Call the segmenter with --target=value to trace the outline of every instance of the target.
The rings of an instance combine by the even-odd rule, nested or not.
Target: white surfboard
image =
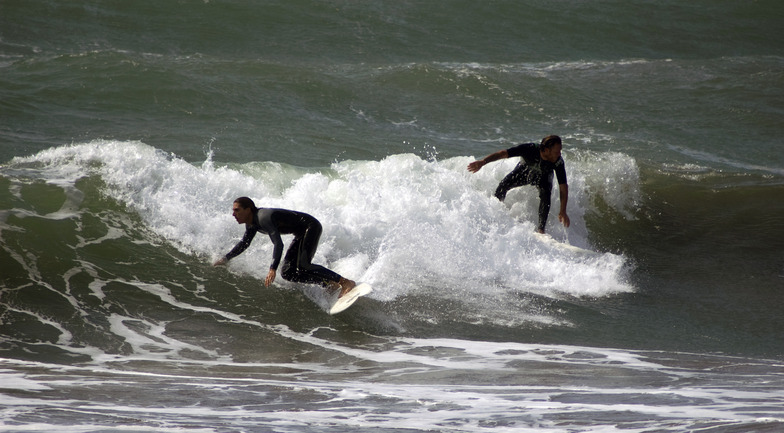
[[[366,283],[361,283],[356,285],[353,289],[338,299],[329,309],[329,314],[332,315],[339,313],[350,307],[357,299],[372,292],[372,287]]]

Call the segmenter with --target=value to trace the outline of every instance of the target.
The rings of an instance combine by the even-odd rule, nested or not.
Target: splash
[[[97,141],[91,143],[53,148],[33,156],[12,161],[17,166],[32,164],[43,166],[51,182],[96,175],[104,184],[102,192],[139,216],[148,229],[161,236],[182,251],[212,260],[226,253],[241,236],[244,228],[237,226],[230,214],[231,201],[238,196],[251,196],[260,206],[289,208],[311,213],[323,223],[324,233],[314,262],[322,263],[351,278],[372,283],[376,300],[388,301],[411,294],[427,293],[435,297],[464,298],[494,309],[508,294],[534,294],[552,297],[569,296],[604,296],[634,290],[626,280],[628,264],[623,256],[606,253],[578,255],[541,242],[533,234],[537,194],[533,188],[513,190],[505,205],[490,195],[498,180],[512,168],[514,161],[503,161],[473,175],[466,171],[467,157],[425,160],[413,154],[392,155],[380,161],[341,161],[319,170],[299,168],[271,162],[220,165],[212,160],[212,153],[198,166],[139,142]],[[569,210],[573,225],[567,233],[551,215],[549,226],[555,239],[590,248],[584,218],[591,205],[586,195],[598,169],[600,178],[616,176],[619,164],[591,164],[584,158],[576,158],[569,174],[571,187]],[[231,271],[263,278],[272,253],[272,245],[260,236],[249,250],[231,262]],[[618,189],[603,192],[621,208],[637,199],[633,162],[626,165],[630,174],[615,180]],[[606,157],[622,160],[618,154]]]

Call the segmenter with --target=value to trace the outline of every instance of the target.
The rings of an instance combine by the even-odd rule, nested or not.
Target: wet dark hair
[[[547,149],[552,147],[556,145],[562,145],[562,143],[561,138],[557,135],[550,135],[542,139],[541,146],[542,149]]]
[[[246,209],[249,208],[254,212],[258,209],[252,199],[243,196],[238,198],[234,201],[234,203],[238,203],[241,207]]]

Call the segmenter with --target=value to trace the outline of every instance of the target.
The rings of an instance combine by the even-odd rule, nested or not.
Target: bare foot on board
[[[343,278],[341,278],[339,282],[331,282],[327,288],[328,292],[333,293],[340,290],[338,298],[343,296],[354,288],[357,285],[354,281]]]

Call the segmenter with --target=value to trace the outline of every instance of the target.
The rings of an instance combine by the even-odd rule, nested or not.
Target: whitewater
[[[449,292],[438,295],[476,305],[489,313],[509,291],[545,295],[602,296],[634,289],[625,280],[627,262],[623,257],[609,253],[577,258],[535,239],[532,222],[527,216],[539,204],[535,189],[518,191],[510,210],[486,193],[509,169],[510,164],[498,164],[474,176],[464,170],[470,159],[424,160],[412,154],[395,155],[380,161],[341,161],[317,172],[265,161],[216,167],[209,156],[201,165],[194,165],[139,142],[100,142],[56,148],[14,162],[57,167],[45,175],[52,184],[65,184],[66,202],[52,217],[63,217],[78,204],[79,194],[72,185],[83,176],[98,176],[105,185],[101,192],[140,216],[147,229],[190,254],[203,256],[205,261],[219,257],[235,243],[242,232],[230,216],[231,201],[240,196],[253,197],[260,206],[296,209],[316,215],[325,229],[314,263],[324,262],[340,273],[375,285],[373,297],[387,302],[418,289],[449,287]],[[601,164],[597,158],[585,157],[595,162],[581,166],[578,158],[568,175],[576,193],[569,200],[573,226],[568,235],[551,220],[552,236],[561,241],[589,248],[583,216],[589,204],[584,194],[591,175],[600,178],[613,177],[620,186],[597,191],[622,208],[635,206],[637,173],[634,161],[621,155],[604,155],[614,164]],[[272,243],[262,241],[231,263],[230,270],[263,279],[271,252]],[[595,172],[599,165],[613,172]]]

